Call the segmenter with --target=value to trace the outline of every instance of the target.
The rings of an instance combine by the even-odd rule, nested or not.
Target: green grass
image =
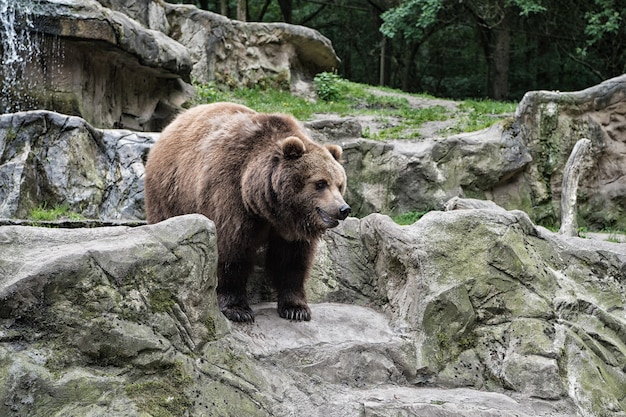
[[[609,234],[605,240],[609,242],[618,243],[619,243],[623,242],[626,238],[624,235],[626,235],[626,232],[620,230],[616,230],[611,228],[606,228],[606,229],[602,231]]]
[[[411,212],[405,213],[399,215],[392,218],[394,222],[400,225],[410,225],[414,223],[427,213],[427,211],[416,212],[415,210]]]
[[[28,219],[36,221],[53,221],[61,219],[78,220],[83,220],[84,218],[81,214],[75,213],[69,211],[69,206],[64,204],[62,205],[57,205],[49,209],[45,203],[31,210],[28,215]]]
[[[345,80],[331,74],[322,73],[326,76],[317,77],[316,89],[324,98],[311,99],[295,96],[286,90],[257,88],[245,88],[229,89],[212,83],[204,84],[195,84],[197,96],[194,105],[221,101],[229,101],[242,104],[261,112],[273,113],[277,112],[288,113],[300,120],[311,120],[315,114],[332,113],[343,117],[350,116],[370,116],[388,126],[372,135],[366,128],[363,136],[378,140],[397,139],[412,139],[420,137],[417,130],[423,123],[431,121],[442,121],[457,117],[460,121],[449,132],[454,133],[478,130],[490,126],[515,110],[515,103],[506,103],[487,100],[482,101],[470,100],[461,102],[457,112],[440,105],[423,108],[413,108],[407,98],[434,98],[427,95],[411,94],[388,88],[374,87]]]
[[[518,103],[505,102],[501,102],[490,100],[467,100],[459,103],[460,121],[456,126],[451,129],[451,133],[456,133],[476,131],[489,127],[497,121],[502,120],[503,116],[514,113]]]

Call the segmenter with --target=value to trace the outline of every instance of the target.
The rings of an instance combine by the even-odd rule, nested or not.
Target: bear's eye
[[[325,180],[320,180],[316,182],[315,185],[316,190],[322,190],[328,187],[328,182]]]

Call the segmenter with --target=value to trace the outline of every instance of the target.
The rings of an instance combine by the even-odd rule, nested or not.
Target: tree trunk
[[[402,91],[410,91],[411,83],[415,89],[415,80],[413,72],[415,57],[420,47],[420,43],[416,42],[410,42],[410,47],[404,50],[408,50],[408,54],[405,57],[405,65],[404,72],[402,76],[401,85]]]
[[[483,10],[479,8],[468,7],[468,11],[472,14],[477,24],[480,42],[484,52],[487,65],[486,83],[487,93],[490,98],[499,100],[506,99],[508,95],[508,79],[510,56],[512,14],[513,12],[511,8],[507,8],[504,0],[499,0],[495,2],[485,2],[491,5],[491,9]],[[495,11],[492,15],[488,11]]]
[[[285,23],[292,23],[292,0],[278,0],[278,1],[283,18]]]
[[[221,15],[228,17],[228,1],[226,0],[220,0],[220,11]]]
[[[237,20],[244,22],[246,22],[247,18],[247,0],[237,0]]]
[[[381,40],[380,57],[379,79],[379,83],[380,87],[385,85],[386,69],[386,50],[387,40],[386,36],[383,35]]]
[[[505,100],[508,96],[508,80],[510,56],[510,47],[511,37],[509,19],[505,18],[499,27],[494,30],[493,36],[494,40],[493,53],[493,67],[492,92],[492,98],[496,100]]]

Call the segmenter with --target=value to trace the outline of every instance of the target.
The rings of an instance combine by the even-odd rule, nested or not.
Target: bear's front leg
[[[250,307],[247,300],[247,279],[252,268],[252,262],[232,261],[218,261],[218,268],[217,272],[218,278],[217,297],[220,310],[229,320],[237,322],[254,322],[254,313]]]
[[[297,241],[293,242],[287,241],[276,235],[270,237],[266,258],[266,271],[270,276],[278,293],[278,303],[277,307],[279,316],[288,320],[307,321],[311,320],[311,311],[307,304],[304,283],[308,277],[316,246],[316,242]]]

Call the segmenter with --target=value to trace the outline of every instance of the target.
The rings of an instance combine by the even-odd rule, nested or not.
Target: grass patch
[[[611,228],[609,228],[602,231],[609,234],[605,240],[609,242],[616,243],[621,243],[625,241],[626,241],[626,237],[625,235],[626,233],[620,230],[615,230]]]
[[[459,104],[460,119],[459,123],[450,129],[450,133],[470,132],[484,129],[503,119],[508,115],[514,113],[518,103],[492,101],[494,100],[466,100]]]
[[[389,88],[374,87],[345,80],[333,74],[323,73],[315,80],[318,97],[314,99],[295,96],[288,91],[272,88],[237,88],[233,89],[213,83],[200,84],[196,83],[196,98],[193,105],[223,101],[234,102],[245,105],[259,112],[291,114],[299,120],[311,120],[315,114],[336,114],[343,117],[350,116],[369,116],[382,123],[383,127],[375,133],[369,133],[366,128],[363,136],[378,140],[419,138],[418,128],[425,122],[440,121],[460,117],[461,121],[450,133],[478,130],[491,125],[504,118],[503,114],[509,114],[515,110],[516,103],[506,103],[487,100],[469,100],[461,103],[457,113],[439,105],[415,108],[409,103],[411,98],[434,98],[428,95],[410,94]]]
[[[427,213],[427,211],[423,211],[417,212],[418,211],[414,211],[401,214],[392,218],[394,222],[400,225],[411,225],[417,221]]]
[[[77,213],[71,212],[68,205],[65,204],[61,205],[57,205],[53,207],[49,208],[45,202],[43,204],[31,210],[28,215],[28,219],[36,221],[54,221],[63,219],[67,219],[75,221],[80,220],[84,220],[83,216]]]

